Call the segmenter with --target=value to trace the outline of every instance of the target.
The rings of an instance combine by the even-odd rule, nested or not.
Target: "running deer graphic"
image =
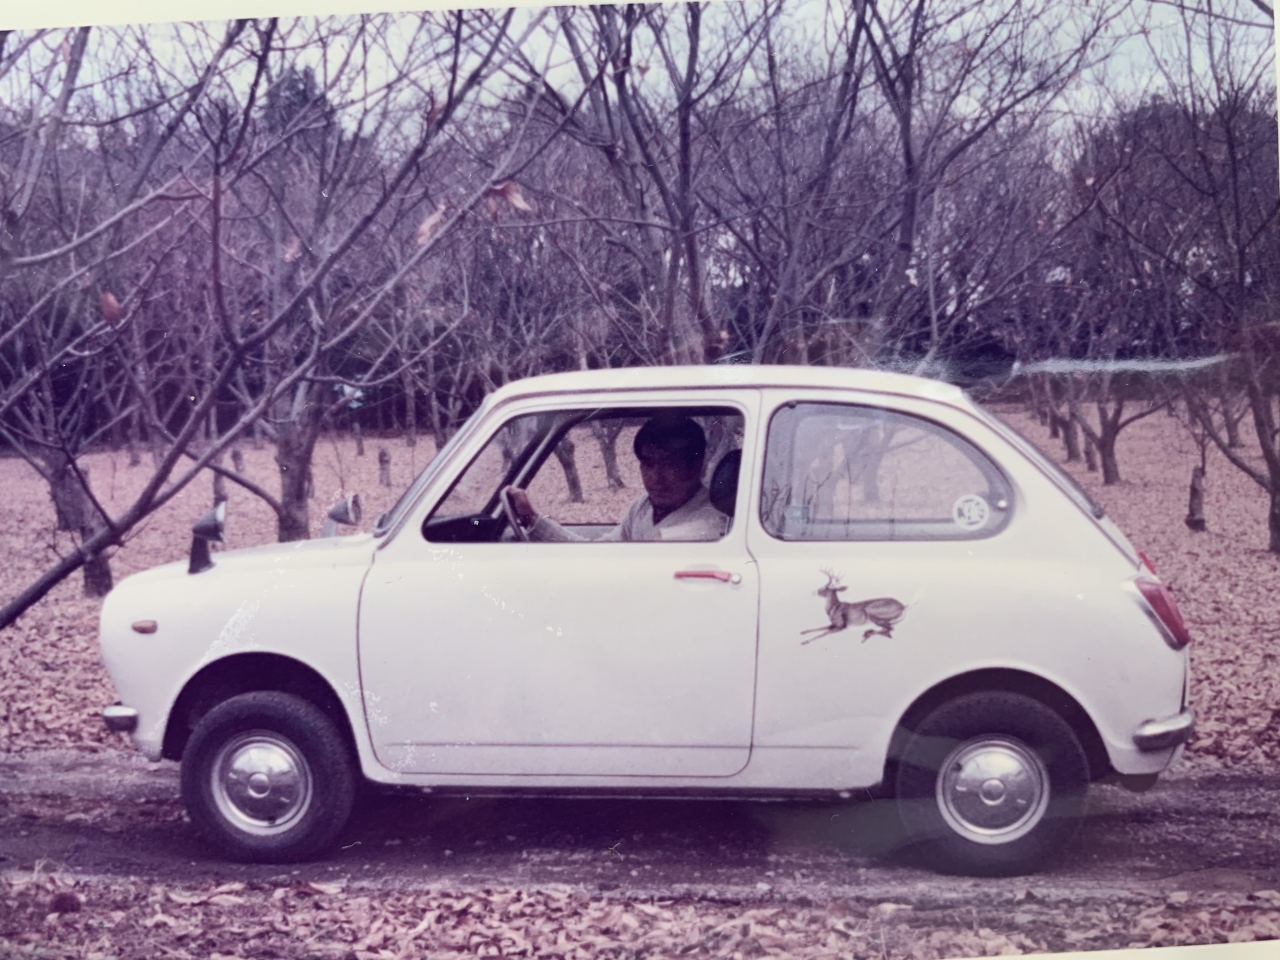
[[[892,629],[901,619],[906,609],[905,605],[896,599],[884,597],[854,602],[841,601],[837,595],[848,588],[841,584],[839,576],[830,570],[823,568],[822,572],[827,578],[827,583],[816,591],[816,595],[826,598],[826,612],[830,621],[829,625],[802,631],[801,634],[817,634],[801,642],[805,644],[853,626],[873,625],[863,632],[863,643],[874,634],[892,638]]]

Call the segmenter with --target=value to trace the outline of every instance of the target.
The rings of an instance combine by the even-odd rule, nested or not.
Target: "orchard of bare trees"
[[[1280,554],[1280,348],[1277,136],[1272,9],[1260,0],[1159,0],[1155,3],[945,0],[752,1],[747,3],[609,6],[0,32],[0,452],[25,458],[47,483],[67,550],[0,611],[2,628],[77,570],[91,594],[111,587],[110,551],[197,475],[246,486],[272,507],[281,541],[309,535],[311,455],[324,430],[450,435],[488,392],[514,378],[569,369],[731,362],[875,366],[941,377],[1027,399],[1068,447],[1118,483],[1117,437],[1135,418],[1168,411],[1269,492],[1266,542]],[[97,501],[80,456],[108,445],[151,478],[128,508],[112,514]],[[266,490],[239,469],[243,444],[272,444],[281,483]]]

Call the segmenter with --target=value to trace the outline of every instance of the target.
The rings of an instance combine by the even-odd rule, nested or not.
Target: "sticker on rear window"
[[[982,496],[974,494],[967,494],[958,498],[955,502],[952,509],[952,517],[955,524],[963,530],[978,530],[986,524],[990,516],[990,508],[987,502]]]

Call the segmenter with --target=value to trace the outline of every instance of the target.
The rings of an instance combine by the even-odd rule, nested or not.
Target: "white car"
[[[721,366],[574,372],[521,380],[492,393],[370,533],[208,554],[203,541],[218,536],[213,517],[199,525],[192,560],[133,575],[110,594],[101,613],[101,652],[122,701],[103,711],[109,727],[129,731],[147,757],[182,760],[182,794],[194,823],[229,855],[247,860],[293,860],[320,852],[347,822],[359,780],[431,791],[846,799],[875,788],[895,798],[907,836],[946,870],[1001,874],[1031,869],[1070,835],[1090,782],[1107,776],[1140,790],[1177,757],[1190,733],[1187,632],[1171,596],[1142,557],[1083,491],[1024,439],[951,385],[889,373],[824,368]],[[648,516],[628,440],[649,421],[693,420],[703,436],[696,523],[689,527]],[[536,540],[512,507],[512,486],[559,524]],[[614,525],[624,516],[648,518],[646,540],[626,539]]]

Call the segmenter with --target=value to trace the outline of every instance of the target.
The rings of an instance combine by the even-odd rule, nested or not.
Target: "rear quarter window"
[[[972,539],[994,535],[1008,522],[1012,487],[991,460],[956,432],[926,419],[869,406],[823,403],[798,403],[778,409],[769,423],[760,518],[767,532],[782,540],[841,541]]]

